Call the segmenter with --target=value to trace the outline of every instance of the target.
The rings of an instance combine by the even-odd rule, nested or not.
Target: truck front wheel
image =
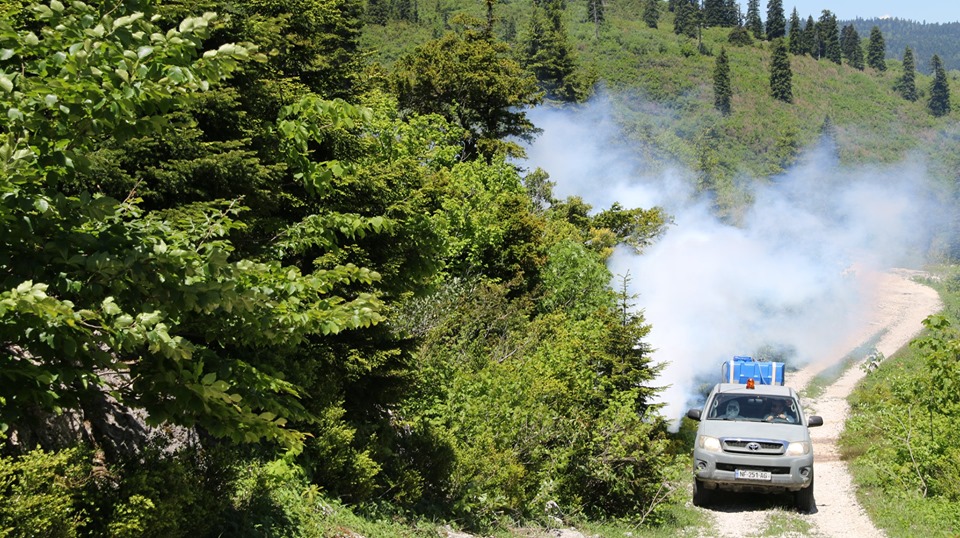
[[[711,491],[707,490],[703,482],[695,477],[693,487],[693,505],[699,507],[703,507],[708,504],[711,496]]]
[[[800,490],[795,493],[795,502],[796,508],[801,512],[808,513],[812,513],[816,510],[816,505],[814,497],[814,482],[811,478],[810,486]]]

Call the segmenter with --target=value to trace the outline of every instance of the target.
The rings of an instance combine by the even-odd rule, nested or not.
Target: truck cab
[[[707,397],[703,409],[690,409],[686,416],[699,422],[693,456],[693,502],[695,506],[706,506],[716,491],[775,493],[793,493],[797,510],[808,512],[815,510],[814,489],[814,455],[808,428],[823,425],[823,419],[817,415],[806,416],[795,390],[782,384],[782,374],[778,384],[767,384],[752,377],[745,378],[745,383],[722,382],[714,386]],[[732,371],[744,370],[731,363],[730,375],[724,370],[724,381],[732,379]],[[777,375],[766,377],[777,381]],[[777,363],[766,363],[776,368]]]

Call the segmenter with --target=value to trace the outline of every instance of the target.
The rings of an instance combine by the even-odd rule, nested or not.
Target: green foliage
[[[437,113],[464,129],[468,135],[463,142],[463,159],[488,158],[500,153],[516,156],[522,155],[522,150],[518,144],[506,140],[511,136],[527,139],[537,131],[521,109],[540,103],[542,96],[536,88],[536,80],[524,73],[519,64],[507,57],[508,47],[483,31],[470,27],[476,25],[478,21],[464,20],[468,28],[458,33],[451,32],[418,48],[416,52],[400,60],[393,75],[393,82],[401,107],[420,114]]]
[[[934,55],[931,61],[931,65],[934,73],[930,88],[928,106],[929,109],[934,116],[944,116],[950,113],[951,108],[950,99],[950,92],[945,70],[939,56]]]
[[[77,448],[55,453],[34,450],[19,458],[0,456],[0,537],[43,536],[53,538],[78,537],[78,529],[89,522],[89,515],[75,505],[74,498],[78,490],[88,478],[89,465],[84,462],[85,453]]]
[[[792,78],[792,73],[789,56],[785,45],[782,40],[774,41],[774,46],[770,70],[770,87],[771,95],[776,99],[789,103],[793,101]]]
[[[752,33],[754,38],[760,40],[764,40],[764,35],[763,22],[760,13],[759,0],[748,0],[745,27]]]
[[[767,5],[766,34],[766,39],[770,41],[777,39],[786,37],[786,21],[783,9],[782,0],[768,0]]]
[[[876,70],[881,72],[887,70],[886,61],[886,47],[883,35],[878,26],[872,26],[868,44],[867,61],[867,65]]]
[[[732,95],[732,91],[730,83],[730,70],[727,55],[725,49],[721,49],[720,53],[717,57],[713,74],[714,80],[714,106],[723,114],[730,114],[731,110],[730,102]]]
[[[907,47],[904,52],[901,76],[897,78],[894,88],[906,101],[916,101],[919,97],[917,93],[915,78],[916,74],[913,53],[911,49]]]

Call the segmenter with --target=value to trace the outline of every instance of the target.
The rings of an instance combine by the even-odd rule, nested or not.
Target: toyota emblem
[[[761,445],[759,443],[755,442],[751,442],[747,444],[746,448],[751,451],[758,451],[761,449]]]

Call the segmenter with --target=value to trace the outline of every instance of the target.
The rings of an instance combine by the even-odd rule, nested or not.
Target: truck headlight
[[[722,450],[721,445],[719,439],[711,436],[701,435],[698,440],[699,447],[704,450],[708,452],[721,452]]]
[[[786,455],[791,456],[798,456],[808,454],[810,451],[810,444],[807,442],[791,442],[788,447],[786,451]]]

